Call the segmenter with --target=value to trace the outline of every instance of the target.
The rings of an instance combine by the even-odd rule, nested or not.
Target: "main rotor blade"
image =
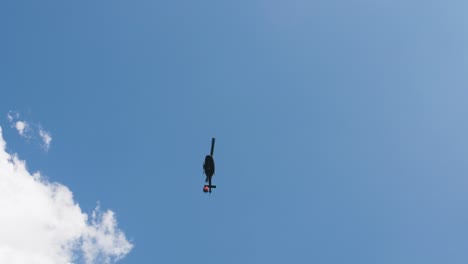
[[[210,154],[212,157],[214,152],[215,138],[212,138],[211,150],[211,154]]]

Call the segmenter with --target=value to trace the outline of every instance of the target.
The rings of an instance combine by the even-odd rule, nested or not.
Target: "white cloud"
[[[86,263],[112,263],[124,257],[132,249],[133,245],[127,241],[123,232],[117,227],[117,223],[114,213],[109,210],[102,213],[98,207],[92,214],[90,220],[87,214],[82,212],[78,204],[74,201],[72,192],[65,186],[58,183],[48,182],[38,173],[31,174],[27,169],[25,162],[19,159],[17,155],[11,155],[5,151],[6,143],[3,139],[0,126],[0,208],[1,212],[0,223],[0,263],[19,264],[59,264],[70,263],[78,259],[84,259]]]
[[[39,128],[39,135],[41,138],[42,139],[44,148],[47,150],[50,148],[50,144],[52,140],[52,138],[49,132],[46,131],[41,128]]]
[[[82,246],[86,262],[90,263],[99,260],[99,263],[110,263],[113,261],[117,261],[127,254],[131,250],[132,245],[126,241],[125,235],[121,231],[117,229],[117,223],[115,219],[113,211],[107,211],[101,214],[99,207],[93,212],[91,225],[84,236],[84,240]]]
[[[19,112],[10,110],[7,114],[7,118],[12,128],[15,128],[21,137],[25,138],[28,140],[32,140],[36,141],[39,137],[40,144],[46,151],[49,150],[52,139],[51,133],[43,129],[41,125],[33,122],[27,122],[23,120],[19,120],[20,116]]]
[[[22,121],[18,121],[15,123],[15,127],[20,135],[21,136],[25,136],[25,132],[28,128],[29,126],[26,122]]]

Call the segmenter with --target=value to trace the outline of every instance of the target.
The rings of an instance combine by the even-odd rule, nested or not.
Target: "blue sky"
[[[466,124],[468,89],[468,24],[465,1],[326,1],[280,0],[266,1],[27,1],[3,1],[0,5],[0,90],[0,114],[5,113],[1,123],[8,151],[27,161],[28,168],[68,187],[84,212],[91,213],[97,203],[115,212],[119,227],[135,247],[120,263],[466,263],[468,256],[468,165],[468,128]],[[25,120],[39,124],[51,133],[54,141],[46,152],[33,140],[24,140],[9,124],[6,116],[9,111],[18,111]],[[203,193],[202,161],[209,151],[211,137],[216,137],[215,159],[217,171],[212,181],[219,186],[210,196]]]

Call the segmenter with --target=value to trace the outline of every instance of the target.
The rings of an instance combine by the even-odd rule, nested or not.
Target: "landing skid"
[[[206,192],[210,192],[211,194],[211,189],[214,188],[216,188],[216,185],[204,185],[203,191]]]

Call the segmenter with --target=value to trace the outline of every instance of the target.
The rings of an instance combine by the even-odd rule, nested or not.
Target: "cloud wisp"
[[[43,128],[39,128],[39,135],[41,138],[43,142],[43,146],[47,151],[50,147],[50,143],[51,145],[52,138],[49,132],[45,131]]]
[[[15,111],[9,111],[7,114],[7,118],[10,123],[12,123],[14,119],[18,119],[19,117],[19,113]]]
[[[25,121],[18,121],[15,123],[15,127],[20,135],[21,136],[26,136],[25,133],[29,128],[28,122],[27,124]]]
[[[6,143],[3,138],[0,126],[0,208],[2,208],[2,215],[0,219],[0,263],[18,264],[22,263],[39,264],[58,264],[71,263],[75,260],[84,260],[86,264],[103,263],[114,263],[129,253],[133,246],[118,227],[114,212],[107,210],[102,212],[98,206],[90,216],[82,211],[78,204],[74,200],[72,192],[65,186],[59,183],[46,181],[38,172],[30,173],[27,169],[25,161],[20,160],[17,155],[6,153]]]
[[[50,147],[53,137],[52,139],[51,133],[47,131],[40,125],[22,120],[21,121],[19,112],[15,111],[9,111],[7,114],[7,118],[12,128],[15,128],[20,136],[28,140],[35,139],[36,141],[39,137],[40,144],[46,152]]]

